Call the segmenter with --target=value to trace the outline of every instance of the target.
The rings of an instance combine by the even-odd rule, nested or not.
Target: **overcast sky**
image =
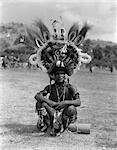
[[[38,19],[39,18],[43,20],[47,25],[50,29],[51,23],[50,19],[55,19],[60,17],[58,16],[62,16],[64,24],[64,25],[68,31],[71,25],[75,22],[78,22],[80,26],[86,21],[91,25],[92,25],[92,29],[88,32],[87,38],[95,39],[99,39],[111,41],[116,42],[117,38],[116,37],[117,32],[116,25],[117,21],[116,14],[117,5],[116,0],[0,0],[0,21],[3,23],[14,21],[15,22],[21,22],[26,24],[30,24],[34,22],[34,20]]]

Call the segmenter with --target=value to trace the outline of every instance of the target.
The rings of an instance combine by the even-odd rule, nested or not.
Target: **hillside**
[[[14,40],[16,39],[19,34],[25,34],[25,25],[23,23],[19,23],[11,22],[12,23],[2,24],[0,26],[0,51],[3,51],[13,45]],[[110,41],[104,41],[99,39],[97,40],[90,39],[91,43],[92,43],[92,47],[96,47],[94,46],[99,45],[100,47],[104,47],[108,45],[109,46],[113,46],[117,45],[117,43],[114,43]]]
[[[109,46],[113,46],[117,45],[117,43],[115,43],[110,41],[98,40],[100,39],[96,40],[91,40],[92,44],[93,42],[94,48],[97,44],[98,45],[101,47]]]

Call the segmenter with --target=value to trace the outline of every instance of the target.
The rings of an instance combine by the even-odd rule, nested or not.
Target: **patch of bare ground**
[[[13,69],[11,70],[0,70],[0,117],[0,128],[1,150],[117,150],[117,124],[116,120],[117,116],[117,99],[116,94],[117,90],[116,83],[117,82],[116,78],[117,72],[111,73],[107,71],[100,70],[96,70],[91,74],[86,70],[82,70],[77,73],[71,77],[71,83],[76,85],[80,94],[82,105],[78,109],[78,119],[77,123],[91,123],[91,134],[83,134],[73,133],[69,131],[65,131],[61,136],[57,137],[49,137],[45,134],[41,133],[36,129],[37,115],[35,112],[35,104],[34,95],[46,85],[49,83],[49,79],[47,75],[39,71],[35,70],[23,70]]]

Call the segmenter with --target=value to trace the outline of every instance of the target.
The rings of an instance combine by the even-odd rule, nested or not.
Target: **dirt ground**
[[[36,123],[38,118],[35,112],[35,103],[34,96],[36,92],[44,88],[45,85],[49,83],[49,79],[47,75],[41,72],[36,70],[32,70],[12,69],[11,70],[7,69],[5,70],[1,69],[0,72],[0,134],[0,149],[3,150],[113,150],[117,149],[117,94],[117,72],[111,73],[108,71],[99,70],[95,70],[92,74],[87,71],[89,70],[82,70],[77,73],[71,77],[71,83],[77,86],[81,98],[82,104],[78,109],[78,119],[77,123],[91,123],[91,134],[82,134],[74,133],[67,131],[58,137],[49,137],[39,132],[36,128]]]

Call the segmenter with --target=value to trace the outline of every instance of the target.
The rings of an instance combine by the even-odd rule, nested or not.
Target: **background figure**
[[[2,66],[5,70],[7,66],[7,56],[6,56],[4,57],[3,57],[2,62]]]

